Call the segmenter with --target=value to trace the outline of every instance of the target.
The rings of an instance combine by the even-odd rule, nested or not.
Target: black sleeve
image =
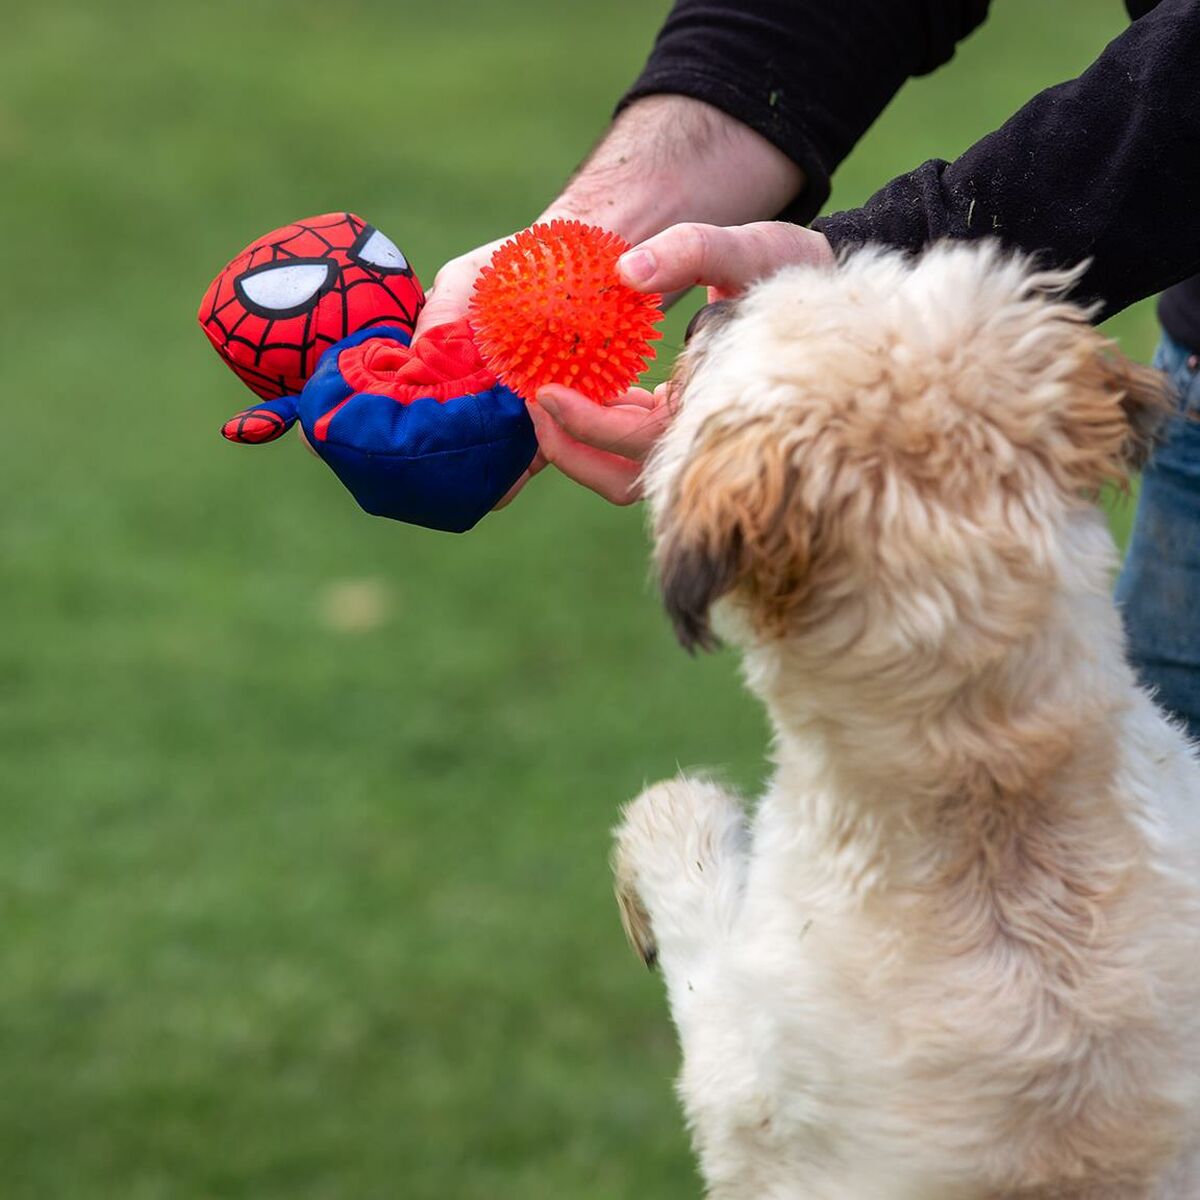
[[[617,108],[649,94],[675,93],[706,101],[756,130],[794,160],[806,172],[806,190],[784,216],[797,221],[810,221],[828,197],[831,174],[908,78],[931,71],[952,57],[956,43],[985,19],[988,0],[705,0],[676,0],[644,69]]]
[[[1102,301],[1101,319],[1200,270],[1200,0],[1164,0],[1128,28],[1080,78],[1040,93],[997,131],[981,140],[954,162],[931,161],[885,186],[860,209],[835,214],[814,223],[837,248],[874,241],[915,250],[935,239],[997,237],[1010,246],[1043,254],[1047,263],[1066,265],[1093,259],[1077,293],[1081,299]]]

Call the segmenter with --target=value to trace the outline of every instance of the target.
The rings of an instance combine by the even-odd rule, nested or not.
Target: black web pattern
[[[307,379],[325,349],[352,332],[349,295],[357,288],[372,287],[386,291],[395,312],[362,322],[357,328],[402,321],[411,329],[425,299],[411,267],[401,271],[378,271],[365,261],[348,261],[346,254],[368,225],[347,212],[322,221],[309,220],[293,223],[294,232],[279,240],[256,248],[248,261],[239,264],[235,274],[266,264],[328,255],[338,267],[333,284],[304,315],[277,319],[264,318],[246,311],[239,301],[226,268],[202,323],[236,373],[254,388],[280,397],[298,390],[297,379]],[[295,360],[295,375],[275,374],[260,368],[265,353],[288,350]],[[330,333],[316,328],[318,312],[323,314],[323,323],[328,330],[330,296],[340,304],[340,332]],[[299,341],[272,338],[276,326],[283,324],[292,329],[300,322]],[[252,354],[253,365],[235,360],[229,349],[239,344]],[[231,305],[237,317],[227,324]]]

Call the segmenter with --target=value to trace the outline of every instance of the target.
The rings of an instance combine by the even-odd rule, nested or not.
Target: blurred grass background
[[[461,540],[370,519],[293,442],[245,453],[220,442],[217,426],[246,399],[193,324],[206,281],[249,238],[294,217],[349,206],[399,241],[427,281],[444,258],[527,223],[576,163],[638,67],[667,4],[404,3],[363,0],[160,5],[143,0],[47,0],[10,11],[0,52],[0,214],[4,231],[0,374],[4,408],[0,485],[0,1193],[6,1198],[437,1198],[695,1196],[699,1190],[670,1088],[676,1055],[659,985],[627,953],[610,898],[606,854],[616,805],[679,763],[718,765],[745,788],[761,777],[765,731],[728,655],[692,662],[675,648],[647,582],[640,513],[616,510],[548,473],[513,507]],[[1007,0],[948,68],[909,87],[840,173],[834,206],[847,206],[927,156],[951,157],[1042,87],[1079,71],[1124,22],[1119,0]],[[1129,351],[1149,355],[1155,326],[1146,305],[1114,323]],[[675,313],[666,340],[677,345],[686,312]]]

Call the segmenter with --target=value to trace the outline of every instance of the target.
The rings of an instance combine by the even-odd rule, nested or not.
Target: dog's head
[[[678,416],[646,468],[662,594],[681,641],[689,648],[711,645],[710,607],[727,596],[734,639],[756,643],[786,638],[831,661],[863,646],[873,648],[876,666],[915,649],[974,658],[1029,626],[1069,567],[1063,547],[1067,529],[1106,481],[1119,481],[1145,457],[1170,402],[1162,375],[1129,362],[1089,324],[1089,313],[1064,298],[1079,272],[1045,272],[990,245],[944,245],[917,259],[869,249],[850,256],[837,269],[790,268],[700,318],[674,380]],[[950,645],[966,628],[970,644]]]

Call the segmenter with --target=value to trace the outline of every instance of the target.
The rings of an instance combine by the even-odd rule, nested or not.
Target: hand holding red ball
[[[568,476],[616,504],[629,503],[639,498],[642,462],[670,421],[671,411],[666,385],[661,385],[652,393],[636,387],[603,405],[593,403],[576,388],[552,384],[535,394],[538,403],[527,405],[538,435],[539,451],[531,467],[503,501],[512,500],[530,476],[550,462]],[[786,222],[759,222],[741,226],[721,227],[691,223],[672,226],[619,255],[614,265],[618,281],[635,293],[650,294],[657,306],[660,293],[679,293],[695,285],[707,287],[709,301],[736,296],[754,282],[793,262],[830,267],[834,256],[821,234]],[[438,320],[466,303],[466,284],[457,278],[449,283]],[[463,279],[475,277],[478,266],[461,269]]]
[[[602,404],[615,400],[633,384],[654,355],[650,342],[662,336],[654,326],[663,319],[660,296],[636,291],[618,277],[616,263],[631,246],[611,231],[576,221],[555,220],[522,231],[499,247],[477,279],[468,312],[477,346],[488,365],[508,388],[529,401],[547,384],[565,385]]]

